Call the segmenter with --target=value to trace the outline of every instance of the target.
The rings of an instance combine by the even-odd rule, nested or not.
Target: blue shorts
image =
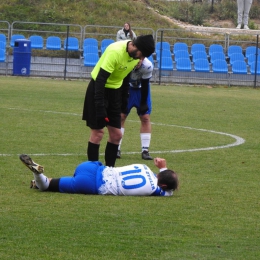
[[[129,97],[128,102],[127,111],[126,115],[128,115],[133,107],[136,107],[137,111],[137,114],[140,115],[139,110],[141,99],[141,88],[137,88],[129,87]],[[152,108],[151,99],[150,86],[149,84],[147,100],[148,110],[146,113],[147,114],[151,114]]]
[[[59,187],[59,191],[63,193],[67,193],[88,194],[98,194],[98,188],[100,185],[100,179],[102,179],[102,172],[105,166],[100,162],[96,161],[88,161],[80,164],[79,164],[75,170],[74,175],[71,177],[62,177],[60,178]]]

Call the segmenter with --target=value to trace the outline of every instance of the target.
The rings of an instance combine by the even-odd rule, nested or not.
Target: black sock
[[[59,192],[59,186],[60,178],[55,178],[51,179],[51,180],[49,184],[49,186],[47,190],[47,191],[58,192]]]
[[[120,145],[113,144],[109,142],[107,142],[107,144],[105,152],[105,158],[106,166],[114,167],[115,166],[115,162],[117,157],[118,146]]]
[[[98,161],[99,159],[99,146],[100,146],[99,144],[95,144],[90,142],[88,142],[87,154],[89,162],[90,161]]]

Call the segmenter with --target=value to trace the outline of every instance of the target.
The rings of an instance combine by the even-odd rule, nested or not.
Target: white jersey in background
[[[139,88],[141,88],[141,79],[149,79],[152,77],[153,69],[153,65],[151,61],[147,58],[145,58],[142,63],[140,67],[141,68],[135,69],[131,72],[130,81],[130,87]]]

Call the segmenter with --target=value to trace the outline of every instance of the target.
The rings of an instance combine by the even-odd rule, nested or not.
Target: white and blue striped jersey
[[[111,194],[112,195],[138,196],[147,196],[151,195],[158,196],[169,196],[173,195],[173,191],[165,191],[160,188],[157,184],[157,178],[155,174],[150,170],[150,168],[143,164],[133,164],[128,166],[118,167],[105,167],[102,172],[103,178],[103,183],[98,189],[99,194],[107,195]]]
[[[130,87],[137,88],[141,88],[141,79],[149,79],[152,77],[153,69],[153,65],[151,61],[147,58],[145,58],[142,63],[140,67],[141,68],[135,69],[131,72],[130,79],[129,83]]]

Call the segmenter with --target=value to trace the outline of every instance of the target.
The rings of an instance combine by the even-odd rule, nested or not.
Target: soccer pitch
[[[30,171],[22,165],[18,157],[22,153],[26,153],[45,167],[45,172],[48,177],[56,177],[72,175],[76,166],[86,159],[86,151],[89,134],[89,130],[81,119],[84,97],[88,82],[16,77],[0,77],[0,109],[1,123],[0,127],[1,139],[0,152],[1,170],[0,259],[73,259],[104,260],[161,259],[165,260],[214,259],[260,259],[260,205],[259,201],[260,165],[259,157],[260,139],[259,128],[260,94],[259,89],[239,87],[184,86],[178,85],[151,85],[153,108],[151,116],[152,128],[151,155],[166,158],[169,167],[179,173],[180,187],[173,197],[128,197],[80,195],[41,192],[29,188],[30,181],[33,177]],[[139,119],[133,109],[126,123],[126,129],[122,145],[122,159],[116,161],[116,166],[134,163],[145,163],[156,172],[153,162],[141,160],[139,131],[140,125]],[[100,160],[104,163],[104,152],[107,135],[103,139],[100,149]]]

